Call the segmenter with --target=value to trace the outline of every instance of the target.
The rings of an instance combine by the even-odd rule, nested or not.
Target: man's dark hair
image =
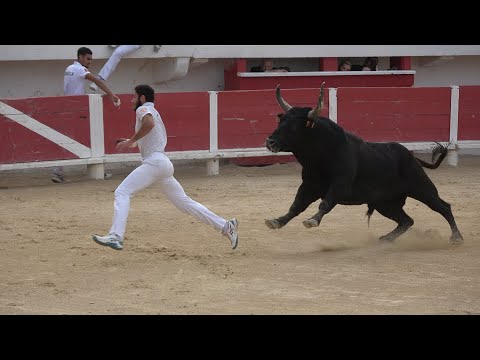
[[[146,103],[147,102],[154,102],[154,97],[155,93],[153,88],[148,85],[137,85],[135,88],[135,92],[137,93],[139,97],[143,95],[145,96]]]
[[[371,71],[375,71],[377,70],[378,62],[378,57],[366,57],[364,63],[363,67],[369,67]]]
[[[347,59],[342,59],[339,64],[338,66],[338,70],[341,70],[341,67],[345,64],[352,66],[351,62]]]
[[[82,47],[77,50],[77,59],[80,55],[84,55],[88,54],[93,55],[92,51],[88,48],[86,47]]]

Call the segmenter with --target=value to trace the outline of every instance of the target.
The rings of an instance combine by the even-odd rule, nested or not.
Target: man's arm
[[[135,147],[136,142],[144,137],[152,130],[155,125],[153,118],[151,114],[146,114],[142,119],[142,123],[140,128],[132,137],[132,138],[126,140],[118,143],[117,146],[117,150],[124,150],[130,147]]]
[[[102,90],[108,95],[114,104],[120,103],[120,99],[115,95],[113,93],[106,84],[103,80],[92,75],[91,73],[87,73],[85,76],[85,80],[86,79],[93,82]]]

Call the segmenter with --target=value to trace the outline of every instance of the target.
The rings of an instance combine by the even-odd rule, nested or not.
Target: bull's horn
[[[281,108],[286,112],[292,108],[282,97],[280,93],[280,85],[277,85],[276,90],[276,99]]]
[[[324,86],[325,82],[323,82],[321,86],[321,90],[319,99],[316,108],[312,110],[308,113],[308,118],[312,120],[315,120],[316,116],[323,110],[324,102]]]

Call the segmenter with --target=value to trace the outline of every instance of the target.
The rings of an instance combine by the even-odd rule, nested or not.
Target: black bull
[[[272,229],[280,228],[304,211],[315,201],[322,199],[317,213],[302,223],[308,228],[319,226],[322,218],[338,204],[345,205],[353,205],[368,204],[367,214],[369,218],[375,210],[384,216],[396,222],[399,226],[379,239],[392,241],[409,229],[415,221],[402,210],[408,196],[416,199],[442,215],[448,222],[452,231],[449,244],[462,244],[464,239],[458,229],[451,211],[451,206],[439,197],[437,189],[421,166],[433,169],[438,167],[447,154],[447,148],[439,144],[432,154],[432,159],[440,153],[439,159],[432,165],[414,157],[408,149],[396,142],[382,143],[368,142],[346,131],[329,119],[318,115],[323,107],[323,83],[318,103],[315,109],[290,106],[281,96],[279,85],[276,90],[276,100],[286,113],[278,115],[278,127],[266,140],[266,147],[273,152],[292,152],[302,167],[302,183],[287,214],[271,220],[266,220],[266,225]]]

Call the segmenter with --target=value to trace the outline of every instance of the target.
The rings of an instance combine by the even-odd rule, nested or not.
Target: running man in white
[[[102,80],[107,81],[110,76],[115,70],[119,63],[122,58],[140,49],[142,45],[109,45],[115,49],[109,59],[102,68],[97,76]],[[98,90],[97,86],[94,82],[89,86],[91,90],[96,91]],[[161,45],[154,45],[154,51],[157,53]]]
[[[97,243],[118,250],[123,249],[123,240],[128,216],[131,197],[139,191],[157,182],[161,192],[181,211],[189,214],[220,232],[230,240],[233,250],[238,246],[238,222],[235,218],[228,221],[210,211],[206,207],[187,196],[182,187],[174,177],[174,166],[164,152],[167,141],[167,133],[160,115],[154,106],[154,89],[147,85],[136,85],[132,104],[136,114],[135,134],[129,139],[122,139],[117,145],[118,151],[138,146],[142,157],[142,165],[129,174],[115,191],[113,224],[108,235],[104,236],[93,235],[93,240]]]
[[[88,69],[92,62],[93,54],[89,48],[85,47],[82,47],[77,50],[77,61],[67,67],[64,74],[64,95],[85,95],[85,81],[87,80],[92,81],[98,85],[99,88],[105,92],[116,106],[120,105],[120,100],[101,79],[96,78],[90,73]],[[53,167],[52,177],[52,181],[56,183],[63,183],[64,181],[63,167]],[[105,179],[111,178],[111,174],[105,174]]]

